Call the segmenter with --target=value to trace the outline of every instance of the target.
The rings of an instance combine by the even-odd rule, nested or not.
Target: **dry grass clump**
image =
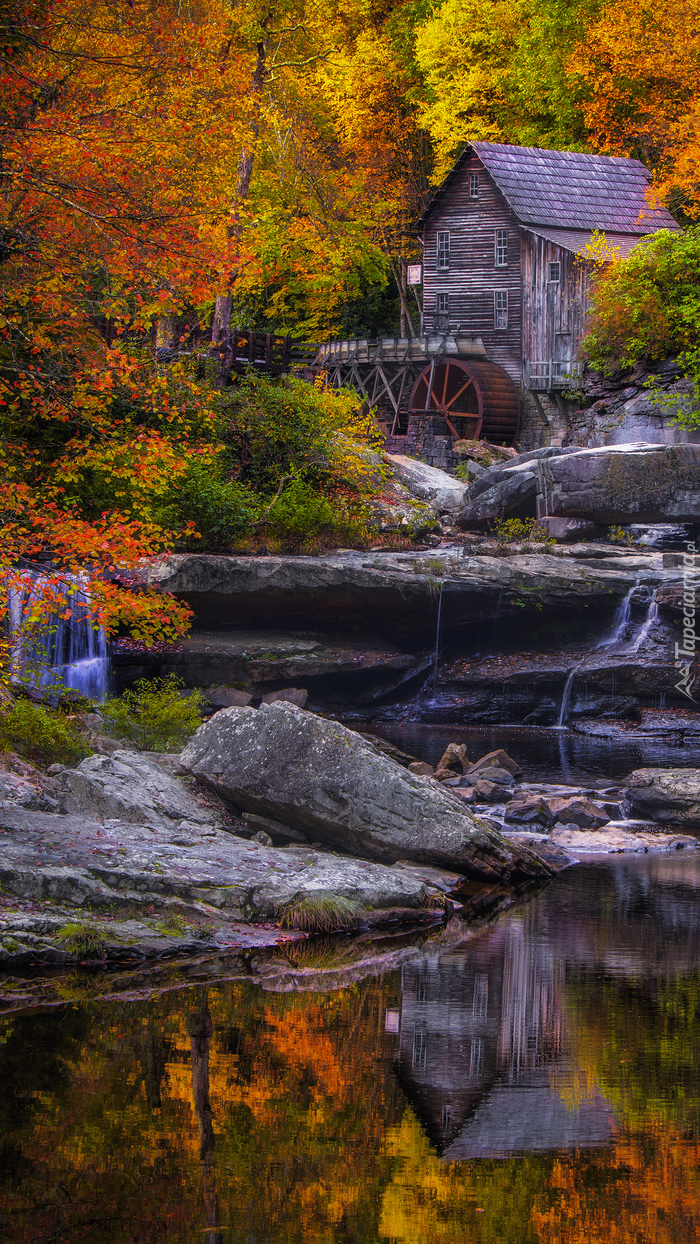
[[[361,920],[362,908],[358,903],[338,896],[324,896],[312,897],[306,896],[293,899],[280,908],[278,915],[280,927],[318,933],[356,929]]]

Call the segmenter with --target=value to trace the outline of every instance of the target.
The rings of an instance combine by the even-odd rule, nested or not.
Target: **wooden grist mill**
[[[416,338],[359,339],[326,343],[320,347],[313,370],[323,372],[333,387],[354,387],[375,410],[385,430],[388,452],[412,454],[433,465],[452,470],[457,460],[453,446],[457,441],[482,438],[501,445],[511,445],[517,435],[519,419],[519,398],[516,386],[502,367],[486,359],[482,342],[477,338],[438,333]]]

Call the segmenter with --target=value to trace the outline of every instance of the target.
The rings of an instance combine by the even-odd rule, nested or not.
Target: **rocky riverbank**
[[[181,756],[146,756],[123,749],[89,757],[73,768],[53,765],[49,773],[6,774],[0,813],[0,960],[7,968],[225,955],[303,938],[309,930],[351,931],[362,937],[374,929],[435,927],[457,917],[478,915],[517,893],[547,882],[555,872],[590,854],[695,849],[700,821],[700,771],[633,774],[626,790],[601,783],[587,788],[530,783],[503,750],[470,761],[465,746],[450,746],[435,771],[390,747],[281,701],[270,705],[224,709],[204,724]],[[634,814],[645,800],[646,820],[624,821],[627,800]]]

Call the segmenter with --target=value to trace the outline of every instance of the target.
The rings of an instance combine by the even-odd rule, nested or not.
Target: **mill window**
[[[477,198],[479,195],[479,173],[471,173],[469,183],[469,193],[471,198]]]
[[[497,329],[507,329],[508,325],[508,291],[495,291],[494,298],[494,327]]]
[[[549,275],[548,278],[551,282],[560,282],[560,263],[558,262],[550,262],[548,266]]]
[[[450,233],[446,231],[437,233],[437,269],[441,271],[449,270],[450,256]]]
[[[436,320],[435,327],[439,329],[447,329],[449,324],[449,293],[437,293],[436,298]]]
[[[508,237],[506,229],[497,229],[495,235],[495,262],[496,266],[507,266],[508,260]]]

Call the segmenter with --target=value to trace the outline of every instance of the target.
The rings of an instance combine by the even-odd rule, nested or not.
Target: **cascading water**
[[[436,688],[438,671],[438,665],[441,621],[443,590],[443,584],[441,581],[439,590],[436,629],[435,649],[434,654],[432,680],[432,690],[434,696]]]
[[[25,589],[12,591],[10,595],[10,619],[11,633],[18,637],[13,647],[12,664],[14,677],[38,689],[64,687],[72,689],[94,702],[103,702],[109,690],[110,662],[104,629],[92,625],[89,597],[73,582],[68,582],[59,589],[66,606],[51,617],[38,635],[30,622],[32,607],[36,602],[40,588],[39,576],[28,573]]]
[[[635,583],[626,594],[619,605],[613,620],[613,627],[610,635],[595,646],[599,649],[609,647],[622,641],[630,619],[632,597],[639,584]]]
[[[574,680],[580,666],[575,666],[569,673],[564,688],[557,727],[561,729],[565,727]]]
[[[629,651],[633,653],[637,653],[651,631],[658,616],[658,610],[657,591],[655,590],[651,595],[645,618],[634,640],[630,646]]]

